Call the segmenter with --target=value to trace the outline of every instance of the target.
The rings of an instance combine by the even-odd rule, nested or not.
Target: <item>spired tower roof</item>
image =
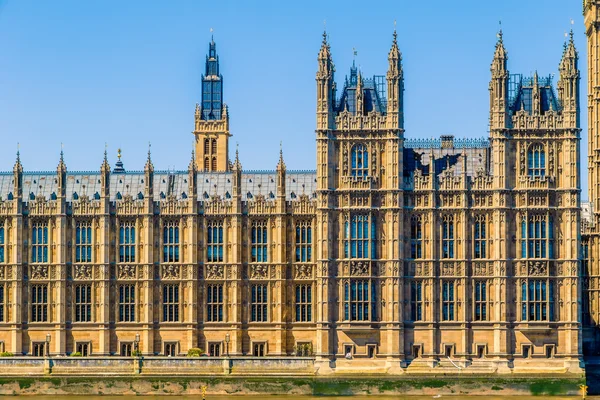
[[[358,69],[353,61],[349,76],[346,76],[342,91],[336,107],[334,108],[338,113],[346,110],[355,115],[357,111],[356,99],[358,90],[362,90],[363,98],[363,113],[374,111],[382,114],[386,113],[387,104],[386,85],[386,77],[382,75],[375,75],[371,78],[363,78],[361,73]]]
[[[556,95],[552,80],[552,76],[542,77],[538,77],[537,72],[531,77],[525,77],[521,74],[511,74],[509,81],[509,111],[513,114],[521,110],[523,110],[529,114],[538,113],[542,115],[551,110],[557,112],[561,110],[560,103]],[[537,96],[539,96],[539,103],[535,101]]]

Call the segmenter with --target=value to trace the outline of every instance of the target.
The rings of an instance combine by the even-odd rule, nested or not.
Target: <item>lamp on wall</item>
[[[226,350],[227,357],[229,357],[229,347],[230,339],[230,335],[228,332],[225,336]]]
[[[134,340],[135,346],[135,351],[138,352],[139,350],[140,334],[138,333],[136,333],[135,338],[135,342]]]
[[[51,334],[49,333],[47,333],[46,338],[46,356],[49,356],[49,347],[51,340]]]

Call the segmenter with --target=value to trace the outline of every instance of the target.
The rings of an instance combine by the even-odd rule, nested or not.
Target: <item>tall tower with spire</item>
[[[195,139],[196,162],[199,170],[204,171],[229,171],[228,152],[228,146],[230,134],[227,107],[223,102],[223,78],[219,70],[219,60],[216,50],[216,44],[212,37],[209,46],[209,52],[206,58],[205,71],[202,77],[202,103],[196,104],[195,117],[195,128],[193,132]]]

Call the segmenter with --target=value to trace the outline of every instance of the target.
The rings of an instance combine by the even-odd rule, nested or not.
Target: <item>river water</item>
[[[349,396],[343,397],[286,396],[274,395],[249,395],[237,396],[206,395],[205,400],[227,400],[244,397],[248,397],[252,400],[266,399],[271,400],[309,400],[313,399],[326,400],[419,400],[439,399],[458,400],[472,400],[481,399],[482,397],[474,395],[466,396],[455,396],[451,395],[436,397],[438,396],[414,396],[392,395]],[[202,400],[202,396],[114,396],[67,396],[61,395],[59,397],[71,400],[122,400],[126,399],[145,400]],[[485,400],[538,400],[542,399],[561,400],[568,400],[581,399],[581,396],[558,396],[554,397],[540,396],[485,396]],[[56,400],[59,396],[35,396],[35,400]],[[11,399],[28,400],[32,400],[32,396],[11,396]],[[592,400],[600,400],[600,396],[589,396],[585,399]]]

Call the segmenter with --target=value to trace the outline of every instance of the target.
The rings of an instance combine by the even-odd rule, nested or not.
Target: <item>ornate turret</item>
[[[241,181],[242,165],[239,158],[239,151],[236,145],[235,159],[233,165],[233,192],[233,196],[236,197],[241,195]]]
[[[219,71],[219,58],[216,51],[216,45],[212,36],[208,53],[206,57],[205,71],[202,77],[202,102],[196,105],[195,112],[195,128],[193,133],[195,137],[195,148],[197,169],[207,171],[228,171],[229,166],[228,159],[228,140],[231,135],[229,131],[229,118],[226,106],[223,102],[223,78]]]
[[[327,34],[324,30],[322,43],[318,57],[318,70],[316,75],[317,87],[317,129],[328,129],[332,127],[333,121],[333,112],[335,99],[334,66],[331,55],[330,48],[327,38]]]
[[[151,158],[151,147],[150,143],[148,149],[147,160],[144,168],[145,182],[145,190],[144,197],[152,202],[153,194],[153,185],[154,181],[153,177],[154,169],[153,164]]]
[[[198,171],[196,163],[195,151],[192,150],[191,160],[188,166],[188,190],[190,195],[193,199],[195,204],[197,197],[197,173]]]
[[[107,150],[105,147],[103,162],[100,168],[101,178],[101,192],[100,194],[102,198],[108,198],[109,194],[110,180],[110,175],[111,169],[107,157]]]
[[[282,147],[280,142],[280,149],[279,160],[276,168],[277,176],[277,196],[285,200],[286,190],[285,177],[286,179],[286,166],[283,157]]]
[[[392,46],[388,55],[387,88],[387,113],[388,117],[387,121],[390,128],[398,128],[403,129],[404,125],[403,110],[403,98],[404,86],[402,62],[402,56],[397,43],[397,33],[394,29]]]
[[[61,149],[59,163],[57,167],[58,187],[58,196],[64,198],[66,195],[66,181],[67,169],[66,165],[64,161],[64,154],[62,148]]]
[[[502,29],[498,33],[498,38],[493,59],[491,66],[491,79],[489,87],[490,93],[490,126],[491,130],[496,129],[505,129],[509,123],[507,119],[508,95],[508,89],[509,73],[507,69],[507,53],[504,47]]]
[[[562,106],[563,118],[565,123],[575,128],[580,127],[580,122],[578,117],[579,113],[579,90],[580,74],[578,68],[578,54],[574,42],[573,32],[571,29],[568,42],[565,42],[563,54],[559,66],[559,80],[557,84],[558,94],[559,99]]]
[[[20,158],[20,151],[18,148],[16,155],[16,161],[13,168],[13,180],[14,184],[13,189],[13,194],[14,198],[19,199],[22,197],[23,183],[23,169]],[[20,204],[20,200],[18,203]]]

